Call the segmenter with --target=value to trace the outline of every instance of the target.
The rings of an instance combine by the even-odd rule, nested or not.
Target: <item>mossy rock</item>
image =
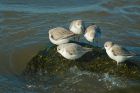
[[[64,74],[69,68],[73,66],[77,66],[80,70],[84,70],[93,72],[98,73],[107,73],[111,75],[114,75],[119,77],[123,77],[129,79],[139,79],[140,81],[140,70],[138,66],[134,64],[131,64],[134,62],[130,62],[128,61],[124,63],[126,64],[122,64],[117,66],[116,62],[110,59],[107,55],[105,51],[106,50],[100,49],[102,48],[92,46],[84,43],[79,43],[83,46],[88,47],[92,47],[93,49],[93,51],[86,54],[79,59],[72,61],[73,60],[68,60],[61,56],[56,50],[56,46],[53,46],[49,48],[47,48],[41,51],[34,57],[32,59],[28,64],[26,69],[24,72],[24,73],[29,74],[34,74],[40,72],[43,74],[45,74],[47,71],[47,74],[53,75],[54,74]]]

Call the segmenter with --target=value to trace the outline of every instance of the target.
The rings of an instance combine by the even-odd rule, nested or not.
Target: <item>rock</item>
[[[45,74],[45,73],[53,75],[54,74],[62,74],[67,71],[70,67],[75,66],[76,66],[79,68],[77,69],[84,70],[99,73],[108,73],[108,74],[131,79],[140,79],[140,70],[138,66],[132,62],[130,62],[128,61],[123,64],[121,64],[117,66],[117,63],[109,58],[104,50],[100,48],[89,45],[84,43],[79,43],[82,45],[86,47],[92,47],[93,49],[93,51],[86,54],[79,59],[77,60],[71,61],[73,60],[68,60],[61,56],[56,50],[56,46],[53,46],[49,48],[47,48],[41,51],[34,57],[32,59],[28,64],[24,72],[24,74],[29,74],[31,75],[40,72],[43,74]]]

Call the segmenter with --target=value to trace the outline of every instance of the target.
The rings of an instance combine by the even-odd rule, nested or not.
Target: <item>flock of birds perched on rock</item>
[[[71,60],[75,60],[81,57],[86,53],[92,51],[92,48],[90,48],[84,47],[78,44],[74,43],[69,43],[71,40],[76,38],[77,37],[79,41],[80,36],[84,35],[83,36],[87,39],[86,40],[92,43],[96,43],[98,47],[98,41],[101,36],[101,32],[99,27],[98,26],[94,24],[90,25],[85,29],[85,22],[81,20],[75,20],[70,23],[69,30],[65,28],[61,27],[57,27],[49,30],[49,38],[52,43],[56,45],[57,45],[57,52],[61,54],[64,58]],[[132,57],[137,55],[129,51],[121,46],[110,41],[108,41],[104,43],[104,47],[109,57],[117,62],[118,63],[116,64],[121,63]]]

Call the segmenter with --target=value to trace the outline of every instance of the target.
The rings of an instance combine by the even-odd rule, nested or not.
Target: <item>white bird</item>
[[[70,28],[69,26],[70,31],[71,31],[76,34],[79,35],[80,38],[80,34],[81,36],[84,32],[84,30],[85,26],[83,21],[81,20],[73,20],[70,24]]]
[[[67,43],[73,38],[75,34],[72,32],[67,30],[67,29],[60,27],[55,27],[57,28],[50,29],[49,32],[49,38],[52,43],[58,45],[60,44]]]
[[[83,47],[80,45],[73,43],[65,43],[67,44],[62,44],[58,46],[57,47],[57,52],[61,54],[64,58],[71,60],[73,60],[77,59],[81,57],[86,53],[93,50],[91,49],[93,48],[89,48]]]
[[[111,41],[107,41],[104,45],[105,50],[106,48],[106,53],[107,53],[109,57],[117,62],[117,64],[121,63],[134,56],[135,56],[135,54],[131,52],[130,52],[124,48],[117,44],[112,43]]]
[[[97,47],[98,45],[98,40],[101,36],[101,33],[100,28],[95,25],[92,25],[88,27],[87,26],[84,36],[89,42],[93,42],[94,40],[95,44],[97,40]]]

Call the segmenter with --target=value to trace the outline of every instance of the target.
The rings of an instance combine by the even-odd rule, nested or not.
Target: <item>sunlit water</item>
[[[110,40],[120,44],[126,47],[130,50],[136,53],[140,53],[140,1],[138,0],[66,0],[68,1],[62,0],[45,0],[0,0],[0,74],[1,72],[0,79],[0,93],[10,92],[13,93],[20,93],[24,92],[29,93],[64,93],[68,92],[69,93],[103,93],[112,90],[116,88],[125,88],[129,86],[137,85],[137,83],[133,81],[129,80],[125,80],[122,78],[111,76],[106,73],[102,74],[95,73],[91,72],[82,71],[75,67],[71,68],[68,72],[63,75],[57,75],[51,76],[47,75],[45,76],[39,75],[28,78],[24,78],[20,73],[24,70],[27,64],[31,58],[37,54],[37,52],[51,44],[48,39],[48,29],[58,26],[62,26],[68,28],[70,22],[75,19],[81,19],[85,21],[87,26],[91,23],[95,23],[101,27],[102,31],[102,39],[100,43],[101,47],[105,41]],[[140,60],[139,56],[133,59],[139,62]],[[83,37],[83,42],[87,42]]]

